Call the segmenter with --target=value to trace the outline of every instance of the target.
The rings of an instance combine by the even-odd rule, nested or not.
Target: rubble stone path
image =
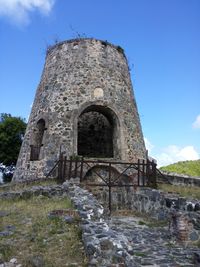
[[[168,227],[150,227],[146,225],[141,225],[141,219],[136,217],[123,217],[113,217],[107,222],[111,229],[119,233],[122,233],[128,240],[130,249],[129,253],[133,256],[135,261],[138,266],[165,267],[179,267],[200,266],[200,263],[194,258],[199,256],[200,251],[199,247],[185,246],[174,241],[170,235]]]

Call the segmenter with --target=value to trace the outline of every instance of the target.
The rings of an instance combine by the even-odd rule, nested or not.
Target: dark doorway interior
[[[78,155],[86,157],[109,158],[113,158],[113,121],[104,113],[93,109],[91,110],[87,110],[80,115],[78,122]]]
[[[36,137],[36,141],[35,139],[36,145],[36,146],[41,147],[43,139],[44,132],[45,128],[45,121],[42,119],[41,119],[37,122]]]
[[[37,123],[36,128],[34,130],[34,134],[33,145],[29,146],[31,147],[30,158],[31,161],[38,160],[39,160],[41,146],[42,146],[44,132],[45,130],[45,121],[42,119],[40,119]]]

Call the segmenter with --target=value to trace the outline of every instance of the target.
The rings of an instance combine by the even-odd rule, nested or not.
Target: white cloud
[[[200,114],[199,114],[194,122],[192,126],[194,127],[192,128],[199,128],[200,130]]]
[[[199,158],[199,154],[198,153],[194,148],[193,146],[187,146],[183,148],[179,151],[178,156],[182,157],[184,161],[185,160],[195,160]]]
[[[165,166],[180,161],[192,160],[196,160],[200,158],[200,156],[199,154],[192,145],[184,146],[185,147],[180,147],[176,145],[170,145],[164,148],[160,149],[156,147],[145,137],[144,139],[146,147],[147,148],[149,152],[149,156],[155,159],[157,162],[158,167]]]
[[[175,145],[171,145],[164,149],[163,148],[163,152],[162,152],[156,156],[157,161],[158,161],[158,167],[168,165],[179,161],[194,160],[195,160],[199,159],[199,155],[198,153],[193,146],[186,146],[181,148]]]
[[[48,15],[52,8],[55,0],[0,0],[0,16],[8,17],[10,19],[14,22],[18,24],[27,24],[29,21],[29,13],[33,11],[37,10],[43,14]]]
[[[152,153],[151,152],[154,147],[153,143],[152,145],[151,142],[145,137],[144,136],[144,140],[146,148],[148,151],[148,153]]]

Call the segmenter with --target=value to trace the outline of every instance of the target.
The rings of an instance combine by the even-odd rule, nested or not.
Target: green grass
[[[77,221],[71,224],[66,223],[60,218],[51,219],[48,217],[48,213],[53,210],[60,209],[73,209],[71,202],[66,198],[61,198],[57,197],[53,198],[48,198],[43,196],[39,196],[26,200],[1,200],[0,205],[0,210],[8,212],[8,215],[0,218],[0,232],[5,230],[7,226],[14,227],[13,233],[8,236],[0,236],[0,258],[4,261],[8,261],[12,258],[17,258],[18,261],[22,266],[27,267],[31,266],[30,261],[30,257],[41,256],[44,260],[44,267],[54,267],[58,266],[60,267],[73,266],[72,263],[76,263],[76,266],[86,266],[86,258],[84,252],[83,245],[81,241],[81,232]]]
[[[159,189],[165,192],[175,193],[180,195],[182,197],[197,199],[199,199],[200,201],[200,187],[190,186],[180,186],[176,185],[162,184],[158,184],[158,189]]]
[[[141,257],[146,257],[148,255],[142,252],[134,252],[134,256]]]
[[[148,214],[139,212],[140,211],[132,210],[117,210],[112,213],[113,216],[121,216],[125,217],[125,216],[138,218],[138,225],[143,226],[147,226],[152,228],[156,227],[154,228],[164,227],[168,225],[168,221],[166,220],[157,220],[153,218],[151,218]]]
[[[179,174],[184,174],[186,175],[200,177],[200,160],[195,160],[193,161],[184,161],[176,163],[163,167],[160,168],[160,170],[169,172],[173,172]]]
[[[8,183],[1,185],[0,186],[0,193],[2,192],[15,191],[19,191],[29,189],[34,186],[49,186],[58,184],[56,183],[58,182],[54,179],[48,179],[50,180],[38,181],[37,180],[27,184],[25,183]]]
[[[151,228],[162,227],[164,227],[168,225],[168,224],[167,220],[158,220],[150,218],[146,218],[148,217],[144,218],[144,220],[139,221],[138,224],[141,225],[145,225]]]
[[[196,243],[197,247],[199,247],[200,249],[200,241],[199,239]]]

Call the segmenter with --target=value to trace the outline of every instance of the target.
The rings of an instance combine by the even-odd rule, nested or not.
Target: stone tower
[[[48,49],[45,64],[40,83],[38,87],[29,120],[26,132],[19,156],[15,173],[13,179],[15,180],[44,177],[54,165],[59,155],[60,151],[64,152],[68,157],[72,155],[80,155],[86,158],[104,158],[133,162],[146,157],[146,152],[137,108],[132,86],[126,57],[122,48],[111,44],[106,41],[102,41],[94,39],[75,39],[62,42],[55,45]]]

